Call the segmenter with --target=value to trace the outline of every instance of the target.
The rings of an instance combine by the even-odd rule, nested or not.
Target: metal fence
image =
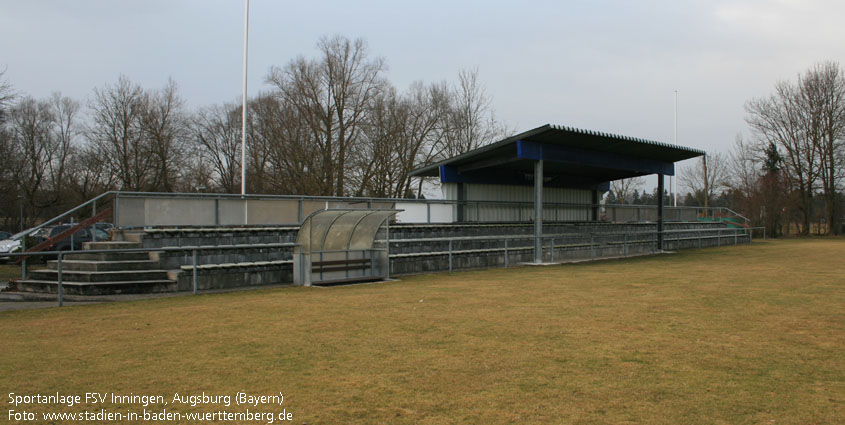
[[[404,223],[509,222],[534,222],[534,202],[504,201],[460,201],[450,200],[268,195],[242,195],[191,193],[150,193],[113,191],[114,224],[122,228],[169,226],[232,226],[255,225],[298,225],[311,213],[324,209],[369,208],[402,210],[396,217],[396,222]],[[550,203],[544,204],[543,220],[555,221],[657,222],[657,205]],[[694,221],[700,218],[736,217],[747,224],[748,219],[727,208],[677,207],[664,207],[664,221]]]
[[[178,252],[183,252],[190,251],[192,254],[192,262],[191,266],[192,274],[193,294],[198,294],[198,267],[200,266],[198,252],[208,250],[229,250],[254,249],[253,245],[217,245],[213,246],[199,246],[148,248],[100,249],[99,250],[69,251],[33,252],[24,252],[4,254],[4,257],[16,258],[17,257],[29,257],[33,256],[42,257],[56,257],[57,265],[57,301],[60,308],[63,304],[63,274],[62,265],[65,256],[83,253],[88,254],[121,253]],[[262,244],[260,248],[294,248],[300,245],[295,243],[279,243],[275,244]],[[22,262],[22,279],[26,279],[26,262]]]
[[[616,245],[621,257],[629,256],[631,246],[645,246],[647,251],[653,253],[658,252],[658,236],[661,232],[653,231],[643,232],[604,232],[545,235],[542,239],[543,259],[554,263],[562,253],[569,249],[588,249],[589,253],[584,259],[607,258],[599,255],[600,246]],[[494,252],[504,254],[504,267],[509,267],[514,252],[531,250],[535,239],[534,235],[501,235],[493,236],[411,239],[386,240],[387,246],[386,251],[390,252],[390,244],[414,243],[424,241],[429,244],[439,241],[446,242],[447,248],[445,252],[434,251],[427,253],[433,255],[446,255],[448,259],[448,272],[453,271],[453,259],[454,255],[478,252]],[[740,238],[748,237],[748,242],[752,243],[754,231],[762,231],[762,236],[765,240],[765,228],[726,228],[724,229],[683,229],[662,232],[664,247],[674,242],[676,250],[681,248],[681,242],[697,242],[697,247],[702,248],[704,240],[716,239],[716,246],[740,244]],[[251,245],[218,245],[210,246],[85,250],[85,254],[114,253],[182,252],[190,251],[192,255],[191,271],[192,275],[193,295],[199,292],[197,271],[200,266],[198,252],[206,250],[230,250],[255,248]],[[63,286],[62,263],[66,255],[79,254],[81,251],[61,251],[57,252],[15,253],[5,255],[10,257],[41,256],[57,257],[57,306],[63,306]],[[473,250],[454,250],[455,244],[463,241],[485,241],[497,246]],[[301,245],[295,243],[279,243],[275,244],[262,244],[260,248],[294,248]],[[26,263],[22,263],[22,274],[25,278]],[[391,266],[388,262],[387,277],[391,275]],[[299,264],[298,269],[302,272],[304,264]]]
[[[749,228],[699,229],[684,229],[667,231],[613,232],[596,232],[549,234],[542,237],[542,260],[553,263],[561,259],[560,254],[569,250],[585,250],[589,251],[585,259],[599,259],[599,251],[602,247],[615,246],[623,258],[630,255],[630,248],[634,246],[645,247],[646,251],[652,253],[659,252],[658,237],[662,232],[664,249],[683,249],[682,242],[689,242],[693,248],[703,248],[705,241],[715,241],[715,246],[738,245],[741,239],[748,238],[748,243],[752,243],[754,231],[759,231],[765,241],[765,227]],[[448,272],[453,271],[453,257],[459,254],[490,253],[501,253],[504,257],[504,266],[509,268],[511,255],[518,251],[533,251],[535,235],[501,235],[497,236],[477,236],[438,238],[398,239],[389,241],[392,245],[424,243],[435,248],[428,254],[448,256]],[[479,243],[481,247],[468,249],[456,246],[462,243]]]

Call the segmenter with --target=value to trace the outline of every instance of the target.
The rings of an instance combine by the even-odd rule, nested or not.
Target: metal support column
[[[658,230],[657,239],[657,250],[662,251],[664,247],[663,244],[664,218],[664,174],[657,174],[658,178],[658,203],[657,232]]]
[[[542,263],[542,239],[543,231],[542,227],[543,213],[543,160],[536,160],[534,167],[534,235],[535,239],[534,248],[534,263]]]
[[[465,200],[466,200],[465,191],[465,187],[463,183],[457,183],[457,222],[463,222],[467,219],[465,218],[467,206]]]

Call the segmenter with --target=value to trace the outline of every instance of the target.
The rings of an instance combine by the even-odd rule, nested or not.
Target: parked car
[[[104,231],[107,234],[109,234],[111,230],[115,227],[112,223],[104,222],[98,222],[93,225],[94,228]],[[98,236],[97,240],[100,240],[99,236]]]
[[[74,233],[73,237],[68,237],[58,242],[48,250],[55,251],[80,250],[83,243],[92,241],[92,232],[95,232],[97,241],[108,240],[110,235],[107,232],[96,227],[89,227],[81,229]],[[39,244],[40,243],[55,237],[66,231],[73,226],[69,224],[63,224],[50,227],[44,227],[34,234]]]
[[[28,230],[6,237],[2,240],[0,240],[0,255],[8,253],[13,253],[19,251],[21,246],[21,240],[26,233],[32,230],[28,228]],[[0,256],[0,261],[9,261],[11,257],[4,257]]]

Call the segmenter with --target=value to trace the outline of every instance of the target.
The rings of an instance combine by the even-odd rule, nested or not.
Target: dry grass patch
[[[128,303],[0,313],[4,346],[0,362],[0,387],[5,393],[83,393],[91,391],[165,395],[189,393],[283,392],[296,423],[389,423],[404,424],[499,423],[670,424],[845,423],[845,292],[844,239],[811,239],[772,242],[610,262],[405,277],[399,282],[323,289],[296,288],[150,300]],[[191,410],[167,405],[168,410]]]

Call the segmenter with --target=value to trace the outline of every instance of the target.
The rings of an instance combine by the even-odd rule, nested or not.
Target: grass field
[[[219,406],[174,405],[173,394],[284,393],[284,405],[251,407],[252,411],[288,411],[296,424],[498,424],[502,423],[661,424],[845,424],[845,239],[809,239],[763,242],[744,246],[684,251],[677,254],[588,264],[517,268],[407,277],[397,282],[330,288],[291,288],[1,313],[0,388],[6,404],[9,394],[108,392],[163,395],[170,404],[146,406],[147,411],[221,411]],[[63,408],[41,405],[6,407],[15,410],[80,412],[84,410],[140,411],[142,406],[105,404]]]

